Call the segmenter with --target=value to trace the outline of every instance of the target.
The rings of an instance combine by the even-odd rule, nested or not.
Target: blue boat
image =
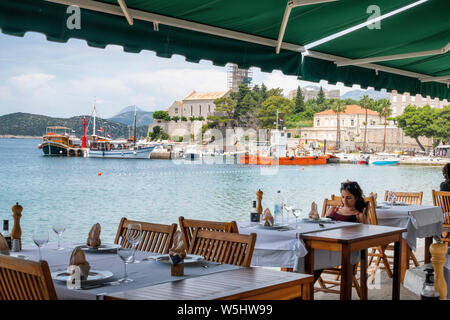
[[[398,164],[399,160],[377,160],[372,162],[371,163],[371,164],[376,165],[394,165]]]

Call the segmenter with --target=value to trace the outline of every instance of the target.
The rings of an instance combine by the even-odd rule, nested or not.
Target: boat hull
[[[240,156],[240,164],[245,164],[268,165],[322,165],[327,164],[327,160],[330,156],[315,156],[293,157],[280,157],[278,158],[263,156],[244,155],[246,156]]]
[[[54,142],[44,142],[46,143],[42,143],[41,148],[45,156],[67,156],[67,149],[68,147],[66,145]]]
[[[152,146],[153,147],[148,147],[135,150],[112,150],[108,151],[88,150],[88,158],[100,158],[123,159],[150,159],[151,152],[156,148]]]
[[[399,160],[395,160],[391,161],[375,161],[370,164],[377,165],[394,165],[398,164]]]

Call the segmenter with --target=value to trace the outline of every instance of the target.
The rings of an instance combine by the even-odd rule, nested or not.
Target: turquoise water
[[[438,189],[442,178],[441,168],[424,166],[368,166],[345,164],[333,164],[322,166],[285,166],[274,168],[265,168],[257,166],[226,164],[187,164],[164,160],[130,160],[44,157],[38,148],[39,140],[23,139],[0,139],[0,219],[10,219],[10,230],[12,226],[11,207],[18,201],[23,207],[21,224],[24,244],[32,244],[32,230],[37,226],[50,229],[54,217],[65,217],[67,222],[67,229],[63,236],[63,241],[84,241],[92,225],[98,221],[102,227],[102,241],[107,242],[113,241],[121,217],[158,223],[178,223],[178,216],[201,219],[249,221],[252,201],[257,199],[255,194],[259,187],[264,191],[263,208],[269,207],[272,211],[277,189],[281,191],[289,202],[298,202],[306,212],[315,200],[321,210],[323,199],[339,192],[340,183],[346,179],[358,181],[366,195],[373,191],[383,196],[386,189],[401,191],[424,191],[424,204],[432,204],[431,189]],[[50,230],[50,241],[56,241],[56,235]]]

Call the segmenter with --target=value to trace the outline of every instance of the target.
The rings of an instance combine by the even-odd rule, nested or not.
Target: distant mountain
[[[81,137],[83,133],[83,127],[80,120],[85,116],[79,116],[68,118],[54,118],[40,115],[25,113],[12,113],[0,117],[0,135],[31,136],[41,136],[45,134],[47,126],[63,126],[68,127],[74,130],[77,137]],[[125,138],[129,138],[129,130],[133,130],[131,126],[130,129],[127,125],[106,119],[96,117],[96,128],[103,128],[105,136],[108,132],[114,139]],[[148,125],[137,127],[137,134],[138,138],[147,136],[148,129]],[[86,116],[89,123],[88,128],[88,134],[92,134],[93,124],[90,123],[91,119],[90,116]]]
[[[109,120],[132,126],[134,122],[134,114],[135,106],[128,106],[120,111],[118,114],[108,119]],[[153,112],[148,112],[136,107],[136,111],[137,125],[138,126],[148,125],[153,123]]]
[[[385,91],[381,92],[382,91],[376,91],[372,89],[368,89],[370,90],[353,90],[348,92],[341,96],[342,101],[343,100],[348,99],[358,100],[362,99],[364,95],[368,95],[370,99],[371,98],[375,100],[384,99],[382,98],[388,99],[390,98],[390,94]]]

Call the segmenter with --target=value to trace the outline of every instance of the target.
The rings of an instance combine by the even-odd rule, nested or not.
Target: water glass
[[[130,223],[127,228],[126,237],[127,241],[131,244],[133,250],[135,251],[137,246],[141,240],[142,234],[142,228],[141,224],[137,223]],[[140,261],[138,260],[134,260],[133,263],[140,263]]]
[[[119,241],[119,245],[117,249],[117,253],[119,257],[120,257],[124,264],[124,276],[123,278],[118,280],[118,282],[122,283],[126,283],[134,281],[133,279],[128,278],[127,270],[127,266],[128,264],[133,262],[134,255],[134,251],[135,252],[133,248],[127,248],[123,247],[120,245],[121,241]]]
[[[48,243],[49,238],[49,234],[47,229],[39,227],[33,231],[33,239],[34,243],[38,246],[39,252],[39,261],[42,260],[41,251],[41,247]]]
[[[66,226],[65,221],[61,219],[60,221],[59,219],[55,221],[54,222],[52,226],[53,231],[58,235],[58,246],[56,250],[62,250],[65,249],[61,247],[61,237],[64,231],[66,230]]]

